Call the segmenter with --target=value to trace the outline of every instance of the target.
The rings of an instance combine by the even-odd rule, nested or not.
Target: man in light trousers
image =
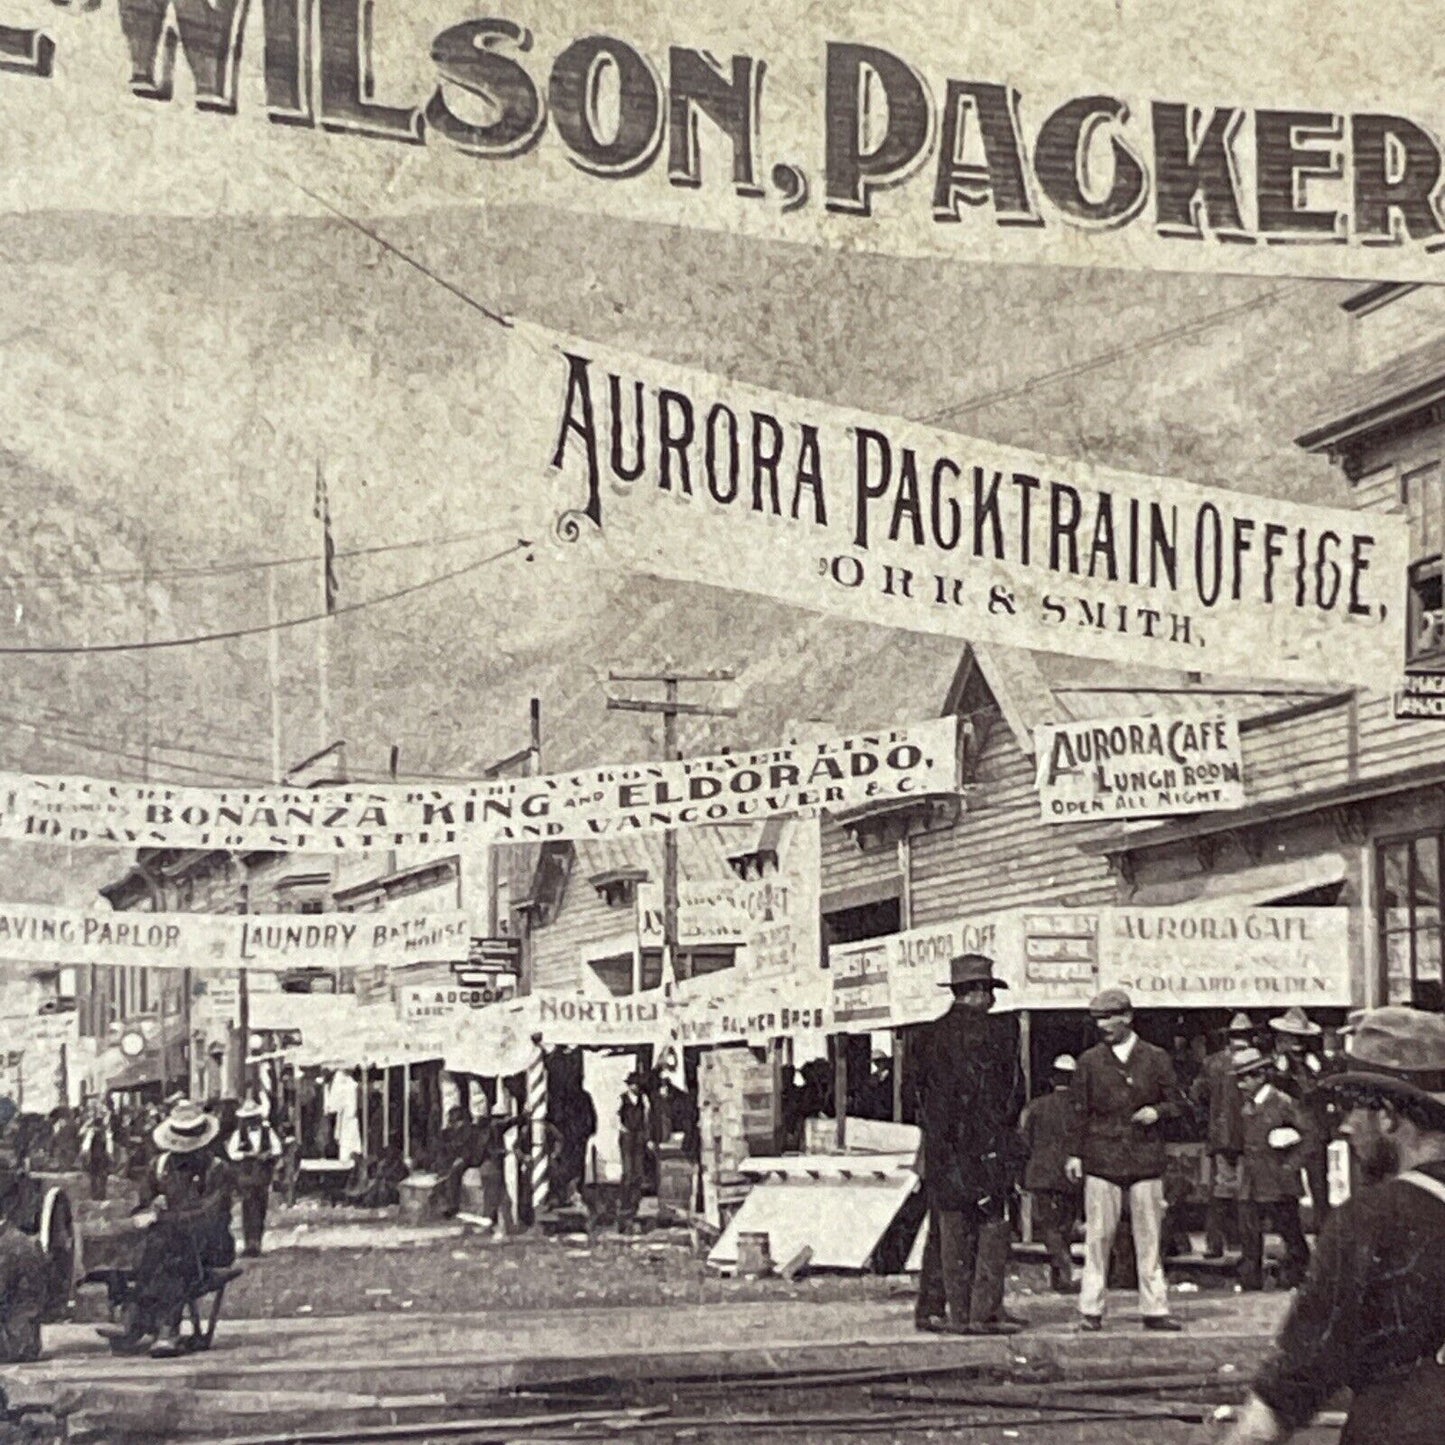
[[[1075,1148],[1066,1163],[1066,1177],[1084,1181],[1085,1262],[1080,1295],[1081,1328],[1102,1329],[1110,1254],[1127,1196],[1136,1255],[1140,1309],[1146,1329],[1176,1331],[1182,1327],[1170,1314],[1161,1251],[1161,1228],[1165,1210],[1163,1183],[1166,1155],[1161,1125],[1181,1112],[1183,1101],[1169,1054],[1141,1040],[1134,1032],[1131,1000],[1123,990],[1109,989],[1097,996],[1089,1006],[1103,1039],[1079,1058],[1071,1089],[1075,1102]]]

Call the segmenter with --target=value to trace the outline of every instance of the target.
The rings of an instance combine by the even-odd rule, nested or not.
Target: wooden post
[[[1026,1100],[1031,1100],[1033,1095],[1032,1076],[1031,1011],[1023,1008],[1019,1013],[1021,1062]],[[1021,1190],[1021,1238],[1024,1243],[1032,1243],[1032,1198],[1027,1190]]]
[[[382,1112],[383,1134],[381,1146],[383,1150],[390,1146],[390,1083],[392,1066],[388,1064],[383,1066]]]
[[[402,1146],[403,1158],[409,1168],[412,1162],[411,1155],[410,1124],[411,1110],[410,1106],[411,1076],[410,1061],[403,1061]]]
[[[848,1079],[848,1035],[839,1033],[835,1037],[835,1075],[834,1082],[835,1104],[835,1145],[840,1154],[846,1147],[846,1130]]]

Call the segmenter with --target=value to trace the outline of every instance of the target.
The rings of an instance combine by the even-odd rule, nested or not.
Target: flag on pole
[[[335,549],[331,527],[331,519],[326,481],[319,458],[316,465],[316,481],[314,507],[314,517],[322,523],[323,541],[323,571],[325,611],[328,615],[334,613],[339,589],[335,568]]]

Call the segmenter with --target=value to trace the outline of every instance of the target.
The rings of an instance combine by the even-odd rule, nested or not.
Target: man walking
[[[1102,1329],[1110,1255],[1127,1195],[1136,1255],[1140,1307],[1146,1329],[1176,1331],[1182,1327],[1170,1314],[1161,1251],[1166,1153],[1161,1123],[1180,1114],[1182,1103],[1172,1063],[1167,1052],[1141,1040],[1134,1031],[1131,999],[1123,990],[1109,989],[1092,999],[1089,1009],[1103,1038],[1079,1059],[1072,1087],[1076,1110],[1076,1149],[1065,1165],[1068,1179],[1084,1181],[1085,1261],[1080,1300],[1081,1324],[1086,1330]]]
[[[1280,1445],[1305,1426],[1326,1401],[1346,1387],[1353,1395],[1340,1445],[1437,1445],[1445,1412],[1445,1152],[1445,1017],[1413,1008],[1391,1007],[1368,1011],[1357,1025],[1347,1071],[1322,1084],[1349,1110],[1341,1130],[1366,1177],[1375,1181],[1333,1211],[1319,1238],[1315,1258],[1250,1398],[1225,1445]]]
[[[1053,1060],[1050,1092],[1032,1101],[1024,1110],[1019,1127],[1026,1158],[1024,1184],[1030,1195],[1034,1228],[1046,1247],[1050,1263],[1050,1284],[1055,1293],[1077,1294],[1080,1286],[1074,1281],[1070,1242],[1077,1216],[1078,1187],[1065,1176],[1065,1165],[1075,1133],[1074,1104],[1071,1087],[1076,1068],[1076,1060],[1066,1053]]]
[[[1248,1048],[1235,1060],[1234,1071],[1242,1101],[1243,1146],[1239,1195],[1239,1221],[1242,1243],[1239,1280],[1246,1291],[1257,1291],[1263,1288],[1263,1248],[1265,1223],[1272,1223],[1285,1246],[1285,1266],[1281,1281],[1288,1289],[1301,1283],[1309,1262],[1309,1251],[1300,1222],[1300,1115],[1297,1103],[1269,1080],[1270,1060],[1255,1048]]]
[[[281,1158],[282,1148],[278,1136],[266,1119],[261,1104],[254,1099],[247,1099],[236,1111],[236,1126],[226,1141],[225,1154],[232,1165],[241,1207],[243,1242],[243,1255],[254,1258],[260,1255],[270,1191],[277,1161]]]
[[[1010,1019],[989,1017],[997,989],[1008,986],[994,977],[992,959],[969,953],[951,960],[949,984],[955,1000],[945,1016],[919,1028],[913,1052],[923,1151],[922,1174],[928,1210],[928,1231],[915,1314],[918,1329],[967,1334],[1012,1334],[1020,1328],[1019,1323],[985,1318],[993,1303],[976,1296],[975,1277],[981,1233],[1004,1216],[1009,1186],[1009,1153],[1023,1094],[1016,1030]]]
[[[1206,1258],[1221,1259],[1228,1244],[1238,1237],[1239,1174],[1242,1145],[1241,1096],[1232,1067],[1238,1055],[1250,1047],[1255,1028],[1246,1014],[1237,1012],[1228,1026],[1225,1047],[1208,1056],[1190,1094],[1194,1107],[1207,1112],[1206,1138],[1209,1197],[1206,1215]]]

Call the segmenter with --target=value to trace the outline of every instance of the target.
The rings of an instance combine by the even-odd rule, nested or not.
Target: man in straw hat
[[[1209,1055],[1191,1091],[1191,1103],[1206,1114],[1207,1175],[1210,1193],[1206,1216],[1206,1258],[1221,1258],[1230,1239],[1238,1236],[1237,1202],[1239,1191],[1242,1138],[1241,1099],[1232,1068],[1239,1054],[1251,1047],[1255,1027],[1247,1015],[1239,1011],[1229,1022],[1224,1047]]]
[[[1056,1056],[1051,1067],[1051,1091],[1031,1101],[1021,1116],[1019,1128],[1025,1155],[1024,1185],[1031,1197],[1034,1224],[1049,1256],[1051,1289],[1060,1294],[1076,1294],[1070,1245],[1078,1214],[1078,1185],[1065,1176],[1065,1166],[1075,1132],[1074,1101],[1070,1090],[1077,1064],[1071,1054]]]
[[[1347,1111],[1341,1130],[1370,1184],[1334,1211],[1319,1238],[1313,1263],[1227,1445],[1279,1445],[1308,1424],[1316,1412],[1342,1388],[1354,1393],[1340,1445],[1439,1445],[1445,1413],[1445,1177],[1445,1017],[1411,1008],[1389,1007],[1368,1011],[1356,1025],[1348,1070],[1323,1083]]]
[[[150,1354],[166,1358],[180,1353],[179,1326],[187,1298],[202,1281],[208,1268],[225,1268],[235,1261],[235,1245],[229,1229],[235,1180],[229,1165],[213,1148],[219,1129],[218,1120],[192,1101],[181,1100],[152,1132],[159,1153],[149,1175],[150,1198],[149,1209],[135,1218],[148,1228],[136,1279],[140,1335],[156,1335]]]
[[[947,983],[955,1002],[941,1018],[917,1027],[911,1051],[922,1144],[921,1170],[928,1209],[928,1232],[915,1312],[917,1328],[939,1332],[975,1334],[1011,1334],[1021,1327],[1018,1322],[986,1318],[995,1306],[975,1284],[981,1234],[1004,1217],[1010,1185],[1009,1157],[1023,1092],[1016,1028],[1010,1018],[989,1017],[997,990],[1008,986],[994,977],[992,960],[980,954],[966,954],[952,959]]]
[[[1242,1148],[1239,1195],[1239,1218],[1242,1241],[1240,1280],[1245,1291],[1263,1288],[1263,1247],[1265,1222],[1272,1223],[1285,1246],[1285,1266],[1281,1281],[1290,1289],[1301,1282],[1309,1262],[1309,1251],[1300,1222],[1301,1110],[1296,1101],[1270,1080],[1271,1060],[1252,1046],[1237,1056],[1232,1070],[1241,1100]]]
[[[1167,1156],[1161,1124],[1183,1112],[1183,1100],[1168,1052],[1142,1041],[1134,1032],[1132,1002],[1122,989],[1109,989],[1096,996],[1088,1006],[1103,1039],[1080,1057],[1072,1086],[1076,1107],[1075,1148],[1065,1167],[1069,1179],[1084,1181],[1085,1227],[1085,1262],[1080,1298],[1081,1328],[1102,1329],[1109,1259],[1127,1195],[1135,1249],[1141,1314],[1146,1329],[1177,1331],[1181,1327],[1169,1312],[1161,1249],[1161,1232],[1166,1207],[1163,1184]]]

